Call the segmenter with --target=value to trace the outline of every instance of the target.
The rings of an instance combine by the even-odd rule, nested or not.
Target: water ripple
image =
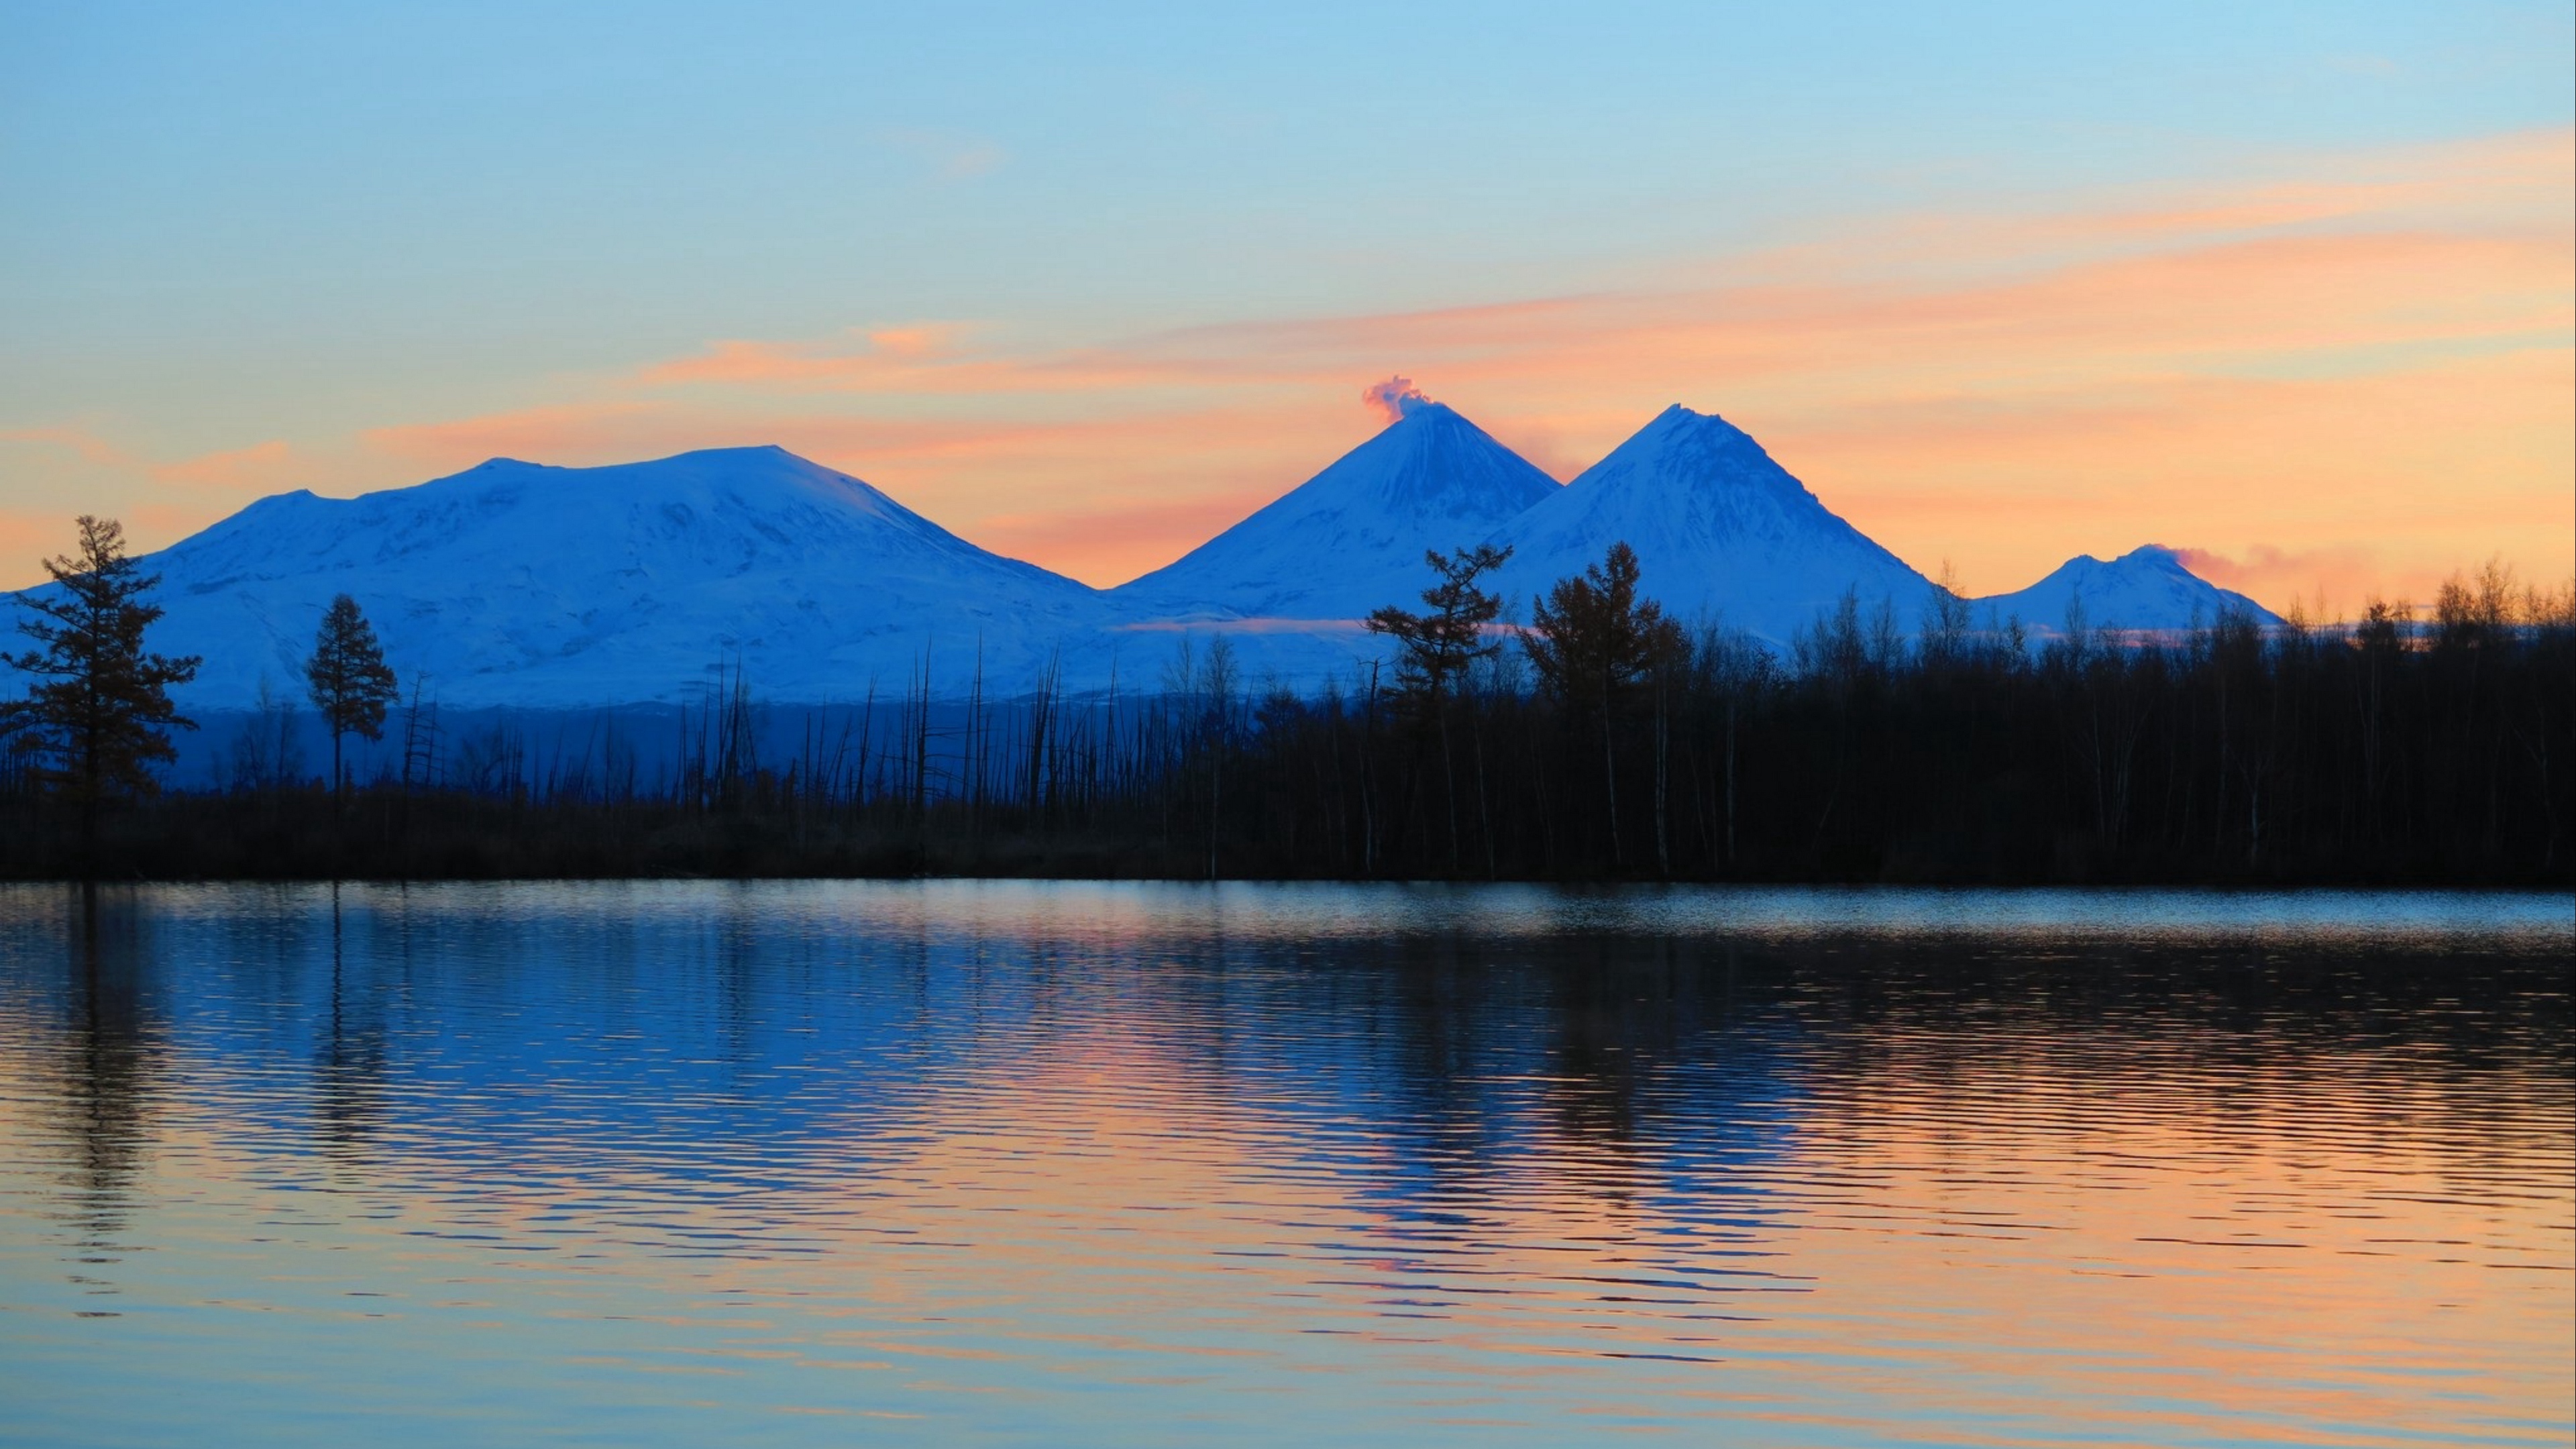
[[[714,884],[0,890],[0,1392],[25,1443],[589,1438],[632,1443],[891,1441],[1570,1441],[1616,1427],[1758,1443],[2565,1443],[2576,1415],[2576,1048],[2565,969],[2576,921],[2565,897],[2436,894],[1627,890],[937,883]]]

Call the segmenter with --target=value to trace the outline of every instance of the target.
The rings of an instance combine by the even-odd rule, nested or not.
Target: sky
[[[974,542],[1106,586],[1163,564],[1324,466],[1381,425],[1362,389],[1400,374],[1567,479],[1674,401],[1742,425],[1834,509],[1915,565],[1981,594],[2023,587],[2069,556],[2161,543],[2268,604],[2347,614],[2369,595],[2422,599],[2450,572],[2498,557],[2542,584],[2576,572],[2576,27],[2565,3],[1839,6],[1419,4],[1388,8],[1100,6],[32,4],[0,8],[0,587],[31,583],[81,511],[120,516],[139,547],[164,546],[271,492],[348,495],[454,473],[495,455],[579,466],[771,441],[863,478]]]

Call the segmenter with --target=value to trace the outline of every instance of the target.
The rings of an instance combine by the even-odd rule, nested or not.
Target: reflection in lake
[[[817,1442],[1570,1441],[1635,1428],[1741,1443],[2565,1443],[2576,1420],[2571,1238],[2576,1112],[2564,897],[1688,891],[825,883],[0,890],[0,1391],[12,1442]]]

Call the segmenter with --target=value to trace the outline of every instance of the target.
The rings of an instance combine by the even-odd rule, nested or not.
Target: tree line
[[[157,610],[114,522],[82,518],[80,551],[46,563],[61,591],[22,598],[32,650],[7,657],[34,685],[6,709],[0,808],[16,821],[0,859],[9,875],[320,876],[951,873],[1349,878],[2567,884],[2576,788],[2568,752],[2576,690],[2576,589],[2521,588],[2501,564],[2451,579],[2426,611],[2375,600],[2349,625],[2224,612],[2189,630],[2147,635],[2071,614],[2043,637],[1938,589],[1916,620],[1847,594],[1780,650],[1717,621],[1677,621],[1653,601],[1626,544],[1533,600],[1525,626],[1482,583],[1509,555],[1485,546],[1429,554],[1419,610],[1389,604],[1366,621],[1388,657],[1307,693],[1245,679],[1225,638],[1186,640],[1148,688],[1071,693],[1050,677],[1024,698],[934,701],[926,661],[904,687],[765,753],[753,683],[736,671],[677,720],[675,770],[642,772],[632,734],[541,761],[505,727],[446,745],[414,689],[398,769],[355,780],[339,749],[348,734],[380,740],[399,685],[359,607],[344,594],[319,619],[305,689],[334,745],[327,782],[302,775],[284,705],[272,703],[243,726],[230,789],[157,794],[170,729],[193,727],[167,699],[202,663],[143,649]]]
[[[68,865],[84,870],[94,862],[101,814],[109,805],[159,793],[155,768],[176,758],[169,731],[198,727],[174,707],[168,690],[193,680],[204,661],[200,657],[164,655],[144,648],[145,631],[166,613],[146,597],[158,584],[126,550],[122,526],[117,520],[81,515],[75,552],[42,560],[59,594],[19,593],[19,631],[37,647],[0,656],[1,661],[33,680],[24,697],[0,705],[0,732],[9,783],[70,810],[78,818],[78,856]],[[352,597],[343,593],[324,610],[305,670],[308,693],[332,740],[331,794],[344,800],[348,785],[341,745],[350,733],[377,740],[397,683],[374,632]]]

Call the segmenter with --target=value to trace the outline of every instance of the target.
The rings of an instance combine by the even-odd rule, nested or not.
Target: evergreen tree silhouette
[[[341,743],[346,735],[354,732],[370,740],[380,739],[388,706],[398,694],[395,674],[386,663],[375,633],[350,594],[338,594],[325,612],[306,671],[310,695],[332,737],[332,778],[335,797],[346,793]]]
[[[120,522],[82,514],[76,521],[80,540],[77,553],[43,561],[60,592],[49,596],[20,592],[15,599],[32,617],[21,617],[18,629],[40,647],[0,658],[37,680],[25,698],[8,706],[14,722],[26,731],[39,760],[39,782],[81,810],[84,855],[91,853],[99,810],[110,798],[150,793],[158,787],[149,766],[176,758],[167,730],[197,727],[174,710],[166,689],[194,678],[201,659],[146,653],[144,633],[165,611],[141,600],[159,582],[126,553]]]
[[[1613,863],[1625,866],[1619,823],[1614,717],[1636,687],[1658,668],[1685,655],[1687,642],[1680,625],[1665,616],[1659,603],[1637,600],[1640,563],[1625,540],[1612,543],[1603,561],[1553,585],[1546,597],[1533,602],[1533,631],[1523,636],[1523,646],[1543,685],[1575,717],[1588,712],[1597,718],[1604,768],[1604,797]]]
[[[1391,604],[1374,610],[1364,622],[1369,632],[1394,638],[1400,649],[1395,661],[1397,690],[1409,708],[1419,713],[1434,711],[1473,661],[1494,653],[1500,646],[1485,639],[1483,630],[1499,616],[1501,599],[1477,587],[1476,580],[1508,560],[1512,549],[1479,544],[1450,555],[1426,550],[1425,559],[1440,581],[1421,595],[1429,611],[1420,615]]]
[[[1364,622],[1369,632],[1394,638],[1400,649],[1395,662],[1397,703],[1417,724],[1434,723],[1440,743],[1452,871],[1459,867],[1459,830],[1455,752],[1451,738],[1448,705],[1474,662],[1500,652],[1500,643],[1486,639],[1484,630],[1499,616],[1502,600],[1477,586],[1476,579],[1507,562],[1512,549],[1475,544],[1450,555],[1427,549],[1424,559],[1440,581],[1420,595],[1429,612],[1417,614],[1392,604],[1375,609]],[[1410,818],[1416,769],[1407,769],[1406,798],[1398,819]]]
[[[1583,574],[1561,580],[1533,605],[1533,630],[1523,637],[1524,647],[1545,688],[1563,702],[1611,709],[1658,665],[1681,653],[1686,641],[1679,625],[1665,616],[1659,603],[1637,600],[1639,565],[1632,548],[1623,541],[1612,544],[1603,562],[1587,566]]]

